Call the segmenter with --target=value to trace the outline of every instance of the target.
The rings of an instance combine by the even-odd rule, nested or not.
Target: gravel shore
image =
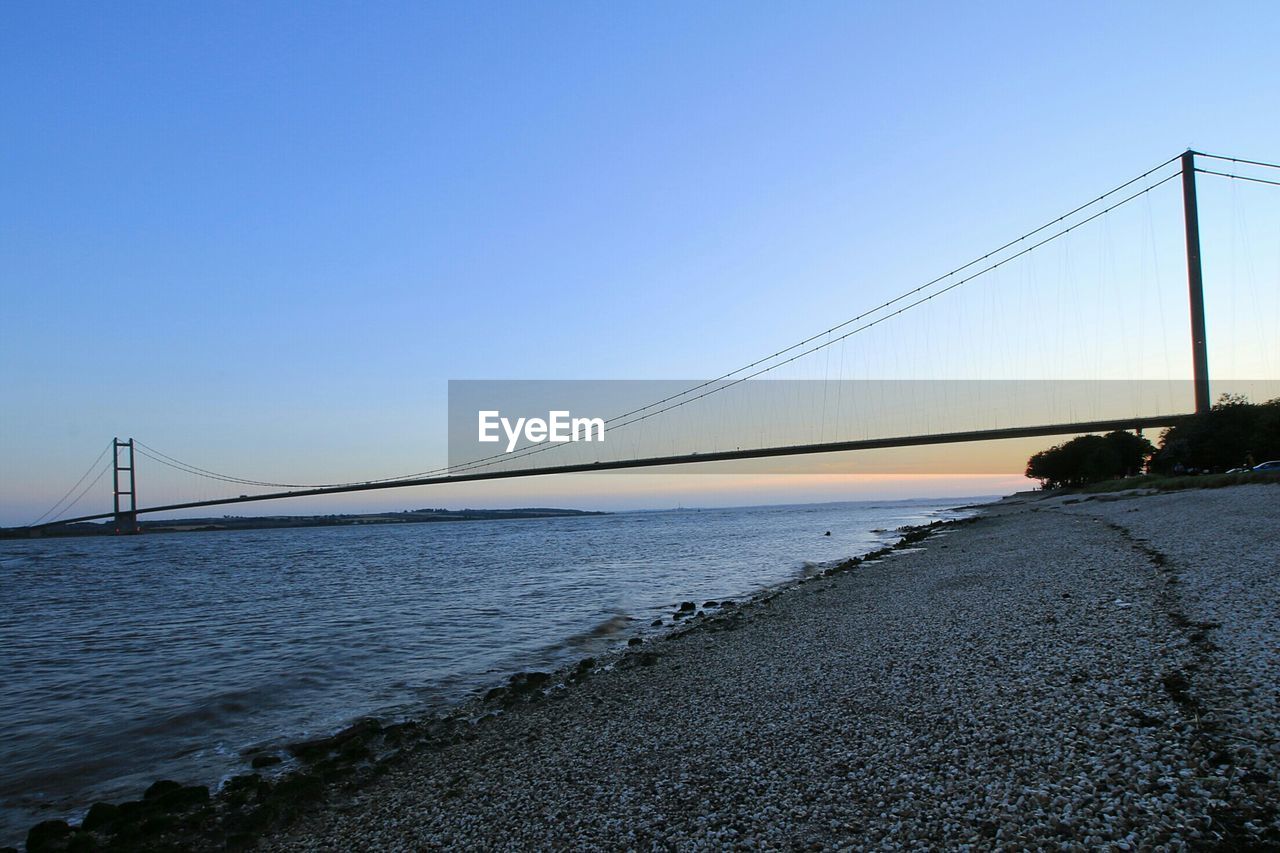
[[[1085,849],[1276,848],[1280,825],[1276,812],[1280,721],[1280,488],[1249,486],[1148,496],[1008,500],[892,556],[796,586],[769,599],[704,620],[697,629],[646,646],[576,684],[486,719],[454,742],[406,751],[386,774],[264,842],[274,850],[619,848],[1038,847]]]

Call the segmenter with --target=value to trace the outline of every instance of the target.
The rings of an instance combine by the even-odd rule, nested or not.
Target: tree
[[[1258,405],[1251,404],[1242,396],[1224,394],[1210,411],[1196,414],[1178,425],[1166,429],[1161,437],[1160,448],[1152,460],[1152,471],[1166,474],[1188,471],[1223,471],[1280,457],[1280,398]]]
[[[1121,431],[1115,431],[1105,436],[1089,435],[1081,436],[1032,456],[1028,462],[1026,476],[1040,480],[1043,487],[1077,486],[1139,473],[1154,450],[1150,442],[1141,436]]]
[[[1280,397],[1258,406],[1258,412],[1253,433],[1251,451],[1256,463],[1280,459]]]
[[[1105,436],[1119,456],[1119,476],[1133,476],[1141,473],[1155,450],[1151,442],[1141,435],[1124,431],[1115,431]]]

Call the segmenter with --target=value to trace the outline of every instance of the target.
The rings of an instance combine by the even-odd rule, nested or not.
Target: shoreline
[[[282,786],[287,798],[292,800],[295,777],[307,777],[314,763],[325,757],[315,751],[324,744],[340,744],[352,750],[339,764],[363,763],[373,756],[355,747],[356,740],[377,748],[386,741],[398,745],[415,739],[413,732],[469,725],[502,711],[493,698],[507,690],[518,696],[579,683],[587,674],[579,658],[547,671],[519,671],[441,705],[437,703],[403,712],[352,717],[348,724],[295,741],[284,739],[261,741],[240,751],[239,769],[232,769],[206,784],[183,784],[172,781],[184,776],[151,776],[156,781],[125,795],[48,816],[30,823],[21,832],[48,838],[56,850],[80,828],[90,827],[96,838],[112,838],[110,823],[123,816],[128,824],[141,824],[156,818],[165,818],[143,833],[133,832],[142,826],[130,825],[126,834],[132,842],[150,841],[170,823],[183,823],[180,805],[198,806],[201,836],[208,832],[209,809],[218,810],[226,793],[238,802],[237,788],[248,783],[247,777],[256,775],[255,799],[269,787]],[[612,646],[589,657],[594,671],[608,670],[643,643],[648,647],[700,627],[704,620],[721,616],[819,576],[844,559],[818,562],[799,561],[784,578],[770,581],[720,601],[680,601],[658,613],[633,615],[612,642]],[[919,525],[908,524],[895,530],[862,530],[874,539],[863,546],[877,551],[874,540],[890,542],[898,535]],[[965,507],[938,505],[922,517],[947,516],[970,511],[982,503]],[[163,804],[157,802],[161,789],[185,792]],[[322,769],[331,773],[336,765],[331,762]],[[222,815],[214,815],[214,823],[221,823]],[[13,839],[21,848],[21,837]],[[14,848],[0,847],[0,853]]]
[[[1216,683],[1232,672],[1218,662],[1223,622],[1206,619],[1176,596],[1205,586],[1177,552],[1126,515],[1184,500],[1269,506],[1267,485],[1214,495],[1111,496],[1096,502],[1074,496],[1006,498],[961,521],[935,523],[896,544],[707,615],[708,608],[662,637],[553,674],[522,674],[439,720],[385,726],[370,722],[294,748],[309,768],[272,782],[239,776],[207,805],[196,795],[148,834],[139,831],[163,811],[135,823],[132,840],[145,844],[178,838],[193,850],[266,845],[272,850],[352,845],[394,848],[469,843],[492,848],[548,843],[766,845],[908,842],[982,846],[1039,843],[1144,845],[1276,843],[1274,718],[1245,723],[1272,746],[1241,755]],[[971,754],[967,772],[968,818],[938,790],[948,751]],[[883,772],[886,749],[909,772],[923,755],[934,760],[905,786]],[[1070,785],[1046,777],[1046,761],[1084,768]],[[924,597],[957,612],[922,607],[909,577],[944,587]],[[976,795],[982,785],[1005,794],[1003,804]],[[766,714],[747,700],[767,686]],[[808,793],[804,802],[778,812],[795,790]],[[1280,527],[1273,508],[1253,526]],[[1038,729],[1055,731],[1058,751],[1046,746]],[[782,685],[801,688],[783,698],[772,697]],[[1056,665],[1054,653],[1088,666]],[[941,693],[951,697],[941,708],[927,711]],[[1010,762],[1022,783],[1009,789]],[[951,723],[934,731],[930,714]],[[819,649],[845,662],[833,668]],[[1053,572],[1053,589],[1035,589]],[[975,609],[989,618],[967,623]],[[792,750],[774,753],[779,738]]]

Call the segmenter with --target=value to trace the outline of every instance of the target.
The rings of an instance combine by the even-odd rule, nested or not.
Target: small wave
[[[798,573],[800,577],[807,578],[813,577],[821,573],[826,568],[834,563],[807,561],[802,561]]]
[[[586,631],[572,635],[565,640],[561,646],[565,648],[578,648],[600,640],[612,637],[627,629],[634,618],[622,613],[615,613],[608,618],[598,623]]]
[[[254,713],[275,703],[288,687],[279,684],[248,689],[228,691],[208,697],[179,709],[142,721],[131,729],[131,735],[161,735],[173,732],[184,732],[194,727],[203,728],[232,718]]]

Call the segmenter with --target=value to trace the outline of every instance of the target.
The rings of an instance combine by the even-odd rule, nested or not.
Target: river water
[[[515,670],[549,670],[647,633],[680,602],[743,597],[797,577],[810,567],[875,550],[899,527],[957,515],[953,499],[645,512],[559,518],[10,541],[0,543],[0,845],[19,843],[30,824],[51,817],[79,817],[92,801],[133,799],[157,777],[210,785],[247,767],[244,750],[331,732],[359,716],[413,716],[442,708],[506,680]]]

